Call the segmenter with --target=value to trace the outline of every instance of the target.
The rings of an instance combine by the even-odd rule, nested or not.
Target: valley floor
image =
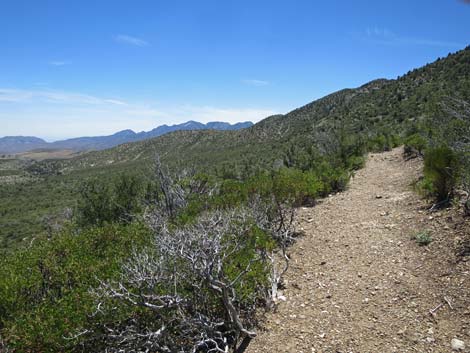
[[[263,329],[247,349],[250,353],[273,352],[361,352],[450,352],[452,338],[466,342],[466,351],[470,352],[470,257],[460,257],[456,253],[470,230],[470,224],[452,209],[429,213],[424,202],[409,186],[420,174],[421,164],[419,160],[404,161],[401,148],[382,154],[370,154],[365,168],[357,172],[346,192],[329,197],[313,208],[299,210],[299,228],[306,233],[290,250],[291,266],[286,276],[285,301],[281,301],[275,312],[268,313]],[[431,245],[420,247],[411,237],[422,230],[428,230],[433,238]],[[435,316],[429,313],[436,307]]]

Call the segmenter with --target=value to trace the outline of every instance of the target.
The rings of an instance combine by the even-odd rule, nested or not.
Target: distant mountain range
[[[7,136],[0,139],[0,154],[12,154],[26,152],[38,149],[64,149],[78,151],[101,150],[117,146],[124,143],[140,141],[160,136],[167,133],[180,130],[237,130],[247,128],[252,126],[253,122],[242,122],[234,124],[223,122],[210,122],[206,124],[194,121],[187,121],[189,122],[169,126],[165,124],[147,132],[144,131],[137,133],[131,130],[124,130],[108,136],[81,137],[52,142],[50,143],[36,137],[20,136]]]

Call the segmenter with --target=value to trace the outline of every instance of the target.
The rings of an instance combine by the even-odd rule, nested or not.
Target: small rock
[[[287,300],[285,296],[281,295],[280,296],[279,294],[278,299],[282,301],[286,301]]]
[[[451,344],[452,350],[457,351],[464,351],[465,349],[465,343],[462,341],[458,339],[452,339]]]
[[[431,337],[427,337],[426,340],[428,343],[434,343],[435,341],[435,339]]]
[[[375,198],[377,199],[381,199],[384,197],[381,195],[376,195]]]

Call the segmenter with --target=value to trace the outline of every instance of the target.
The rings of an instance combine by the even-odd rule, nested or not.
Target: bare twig
[[[455,310],[454,309],[449,299],[445,296],[444,295],[444,299],[449,306],[451,310]]]
[[[441,303],[429,311],[430,315],[434,317],[435,317],[436,313],[436,312],[445,304]]]

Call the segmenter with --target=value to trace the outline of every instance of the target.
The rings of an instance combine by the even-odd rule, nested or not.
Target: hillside
[[[57,168],[65,172],[78,169],[118,164],[122,165],[148,161],[157,153],[170,163],[214,169],[226,165],[227,169],[237,170],[256,161],[256,166],[269,168],[277,161],[282,161],[290,149],[307,150],[313,148],[321,154],[324,147],[325,135],[344,133],[372,139],[378,136],[390,137],[404,133],[427,119],[446,114],[443,107],[450,98],[470,101],[470,47],[420,68],[413,70],[394,80],[379,79],[354,89],[344,89],[301,107],[287,114],[269,117],[249,128],[239,131],[179,131],[150,140],[129,144],[125,144],[113,149],[88,154],[60,164]]]

